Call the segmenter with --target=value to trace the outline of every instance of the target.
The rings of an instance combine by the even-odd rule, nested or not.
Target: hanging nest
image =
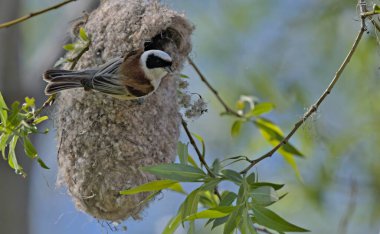
[[[175,158],[177,141],[179,136],[180,115],[178,110],[176,77],[172,75],[163,79],[161,85],[154,94],[146,98],[142,104],[134,101],[122,101],[100,93],[78,89],[65,91],[57,97],[55,123],[58,135],[58,156],[59,170],[58,183],[66,186],[77,207],[95,218],[116,221],[123,220],[132,217],[138,220],[140,211],[148,205],[141,202],[150,194],[144,193],[128,196],[120,195],[119,191],[127,189],[157,179],[156,177],[145,173],[140,170],[142,166],[159,164],[172,162]],[[131,51],[139,48],[163,50],[170,54],[173,59],[173,68],[178,71],[182,68],[184,62],[191,49],[190,36],[194,28],[183,15],[169,9],[155,1],[125,0],[103,0],[98,8],[88,15],[88,19],[83,26],[91,38],[92,43],[90,49],[81,57],[75,69],[84,69],[98,66],[118,56],[122,56]]]

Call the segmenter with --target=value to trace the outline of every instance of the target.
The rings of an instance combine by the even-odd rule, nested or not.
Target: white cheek
[[[152,84],[155,88],[155,89],[158,88],[159,85],[162,78],[168,74],[168,73],[165,69],[161,68],[156,68],[154,69],[147,69],[146,72],[147,77],[151,80]]]

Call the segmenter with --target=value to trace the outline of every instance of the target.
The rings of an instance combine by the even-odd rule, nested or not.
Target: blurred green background
[[[276,103],[276,110],[267,116],[288,132],[309,106],[322,94],[349,50],[360,27],[356,7],[356,1],[328,0],[315,1],[267,0],[237,0],[183,1],[165,0],[165,4],[185,14],[196,26],[193,38],[193,51],[191,56],[224,99],[232,106],[241,95],[253,95],[261,100]],[[336,87],[317,112],[296,134],[290,141],[307,156],[297,160],[304,182],[299,182],[288,164],[277,154],[259,164],[256,169],[261,180],[286,184],[284,191],[290,192],[285,198],[273,206],[273,210],[294,223],[309,229],[314,233],[380,233],[380,141],[379,68],[379,53],[377,35],[368,23],[369,34],[365,34],[353,58]],[[55,130],[35,138],[41,156],[52,170],[46,171],[19,154],[29,176],[25,180],[14,174],[4,160],[0,165],[0,233],[29,233],[33,234],[56,233],[104,233],[111,232],[107,224],[96,220],[76,210],[64,189],[55,187],[56,172]],[[63,53],[62,45],[68,41],[70,22],[98,4],[98,1],[86,1],[82,0],[10,28],[0,30],[0,89],[7,101],[21,100],[26,96],[35,96],[40,104],[44,100],[41,74],[55,62]],[[229,117],[220,117],[222,107],[187,64],[183,72],[191,77],[190,91],[200,93],[208,103],[208,113],[190,123],[191,130],[203,136],[206,141],[209,160],[242,154],[254,158],[272,148],[262,138],[255,127],[246,125],[240,137],[232,138],[229,134],[233,119]],[[126,221],[127,233],[160,233],[185,197],[169,192],[165,192],[142,213],[144,221]],[[49,6],[60,1],[36,0],[0,0],[0,23],[35,10]],[[211,233],[210,229],[203,229],[203,222],[198,222],[199,233]],[[234,168],[239,169],[245,167],[243,163]],[[54,127],[51,120],[48,127]],[[177,233],[186,233],[183,229]]]

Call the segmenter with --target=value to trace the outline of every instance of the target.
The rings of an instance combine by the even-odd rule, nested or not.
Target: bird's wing
[[[100,66],[99,69],[95,75],[96,76],[108,75],[112,74],[116,74],[118,71],[120,66],[123,62],[123,58],[118,57],[118,58],[111,59],[110,61]]]

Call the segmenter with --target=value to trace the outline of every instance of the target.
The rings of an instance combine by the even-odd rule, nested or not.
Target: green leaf
[[[380,14],[380,7],[376,4],[373,5],[373,10],[375,14]]]
[[[211,170],[213,173],[218,174],[219,174],[221,168],[221,164],[219,160],[220,159],[215,159],[212,165]]]
[[[50,169],[44,162],[41,158],[40,159],[38,156],[37,161],[42,168],[46,169]]]
[[[66,58],[61,57],[59,60],[57,60],[53,66],[54,67],[58,67],[65,63],[69,62],[70,61]]]
[[[246,117],[250,117],[259,116],[263,114],[267,113],[273,110],[275,106],[274,105],[273,103],[265,102],[264,103],[260,103],[255,105],[253,109],[248,113],[247,113]]]
[[[234,192],[228,191],[224,191],[221,196],[221,200],[219,205],[222,206],[228,206],[232,205],[232,204],[237,197],[237,196]]]
[[[208,190],[210,191],[215,189],[215,188],[222,180],[223,179],[215,178],[210,178],[208,179],[209,181],[205,183],[201,186],[198,188],[203,191]]]
[[[0,118],[2,125],[6,126],[4,125],[6,124],[8,117],[7,112],[8,108],[5,102],[1,92],[0,93]]]
[[[214,219],[213,225],[211,229],[213,230],[215,228],[225,223],[226,223],[229,218],[229,215],[221,218]]]
[[[215,192],[211,192],[208,190],[206,191],[202,191],[200,194],[200,203],[205,207],[209,208],[213,208],[218,206],[219,201],[218,197],[213,193]]]
[[[269,186],[273,188],[274,190],[278,190],[282,188],[285,185],[283,184],[278,184],[266,182],[255,182],[254,184],[250,184],[250,188],[253,189],[254,189],[265,186]]]
[[[167,179],[179,181],[184,182],[197,182],[201,181],[207,177],[207,176],[201,169],[193,167],[189,165],[178,164],[172,163],[174,164],[165,164],[143,167],[142,170],[144,171],[158,176]]]
[[[236,229],[239,224],[241,220],[242,210],[243,212],[243,208],[241,205],[239,208],[235,208],[235,210],[229,215],[228,219],[225,224],[223,232],[223,234],[229,234],[233,233],[235,229]]]
[[[181,142],[178,142],[177,147],[177,153],[179,157],[180,163],[183,164],[187,164],[188,160],[188,145]]]
[[[268,120],[267,120],[263,118],[257,118],[254,123],[259,128],[260,132],[266,140],[274,146],[278,145],[284,138],[284,135],[281,129],[276,125]],[[304,155],[298,150],[289,142],[288,142],[281,147],[284,151],[297,156],[303,157]]]
[[[254,217],[258,224],[280,232],[307,232],[310,231],[303,228],[302,228],[288,222],[282,218],[274,212],[264,207],[258,206],[253,206],[252,209],[254,213]]]
[[[185,218],[193,214],[197,213],[198,205],[200,196],[199,192],[201,191],[199,189],[195,189],[187,196],[183,204],[182,209],[182,220],[185,220]]]
[[[79,35],[82,40],[85,41],[89,41],[88,35],[87,34],[84,28],[81,27],[79,31]]]
[[[152,181],[145,184],[143,184],[133,188],[121,191],[120,190],[120,194],[125,195],[130,195],[139,193],[144,192],[156,191],[168,188],[178,183],[177,181],[171,180],[158,180],[156,181]]]
[[[241,120],[236,120],[233,124],[231,128],[231,136],[234,137],[240,136],[239,135],[241,131],[241,128],[244,122],[245,124],[245,121]]]
[[[240,222],[239,229],[241,233],[242,234],[257,234],[257,233],[251,218],[250,217],[247,209],[245,207],[242,213],[242,221]]]
[[[224,217],[230,214],[235,208],[234,206],[218,206],[220,207],[211,208],[197,213],[189,216],[185,218],[186,221],[199,219],[214,218],[219,218]]]
[[[184,74],[180,74],[179,76],[180,78],[189,79],[189,76],[188,76]]]
[[[205,149],[206,151],[205,147],[205,143],[203,138],[199,135],[195,133],[191,133],[200,143],[201,141],[202,149],[202,157],[205,158]]]
[[[20,174],[24,174],[23,172],[23,168],[19,165],[16,157],[15,150],[17,143],[17,142],[19,138],[17,135],[14,135],[9,145],[8,159],[8,163],[12,169],[14,169],[16,173]]]
[[[223,170],[221,172],[223,175],[223,177],[239,185],[241,184],[242,178],[241,174],[240,173],[233,170],[227,169]]]
[[[33,123],[35,125],[36,125],[44,121],[48,120],[48,116],[43,116],[41,117],[40,117],[34,120]]]
[[[64,49],[67,51],[71,51],[75,49],[75,44],[67,44],[63,46],[63,50]]]
[[[253,172],[248,176],[247,176],[246,180],[249,185],[251,185],[255,183],[256,181],[256,177],[254,172]]]
[[[26,136],[22,138],[23,140],[24,150],[26,155],[32,159],[36,158],[38,156],[37,151],[31,142],[28,136]]]
[[[176,184],[171,185],[173,186],[168,187],[168,189],[182,194],[187,195],[187,194],[184,190],[181,184],[180,183],[176,183]]]
[[[188,158],[187,159],[190,164],[194,167],[199,169],[199,167],[196,163],[192,156],[189,154],[188,153]]]
[[[20,108],[20,103],[17,101],[16,101],[12,103],[11,107],[11,111],[8,120],[9,118],[9,122],[14,126],[18,126],[21,121],[21,119],[18,114],[19,114]]]
[[[5,151],[7,150],[5,150],[7,146],[8,139],[9,139],[11,135],[10,134],[2,133],[0,137],[0,148],[2,155],[3,159],[6,160],[6,156]]]
[[[262,186],[251,191],[253,202],[260,205],[264,206],[268,206],[278,201],[279,199],[279,198],[274,188],[269,186]]]
[[[178,228],[181,222],[181,214],[178,214],[170,220],[167,224],[165,228],[162,233],[163,234],[173,234]]]

